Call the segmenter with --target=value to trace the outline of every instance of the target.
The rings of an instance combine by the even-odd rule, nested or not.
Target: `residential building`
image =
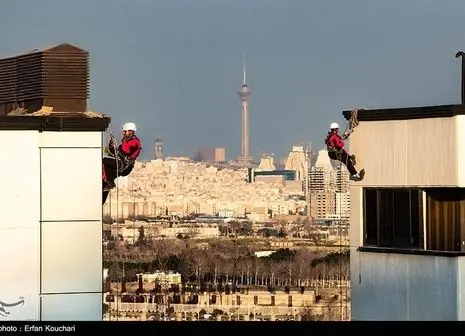
[[[180,285],[181,283],[181,274],[179,273],[170,271],[168,272],[156,271],[158,272],[148,273],[142,273],[138,275],[142,277],[142,282],[145,283],[158,283],[163,286],[164,285],[168,287],[171,285]]]
[[[368,110],[359,110],[357,116],[359,123],[351,136],[350,144],[352,152],[357,154],[357,165],[366,169],[365,179],[351,184],[351,216],[350,220],[352,320],[419,320],[426,321],[465,320],[465,284],[463,275],[465,271],[465,153],[462,149],[465,145],[465,105],[434,106]],[[349,119],[352,111],[345,111],[344,116]]]

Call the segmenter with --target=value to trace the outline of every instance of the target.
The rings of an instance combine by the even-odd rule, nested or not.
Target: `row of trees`
[[[235,285],[260,286],[283,286],[298,287],[307,285],[309,279],[344,280],[349,279],[349,255],[348,250],[338,250],[330,253],[321,251],[315,252],[305,248],[295,250],[281,249],[267,257],[256,257],[252,244],[238,240],[214,240],[198,245],[189,240],[173,240],[164,239],[152,241],[148,244],[141,241],[139,245],[129,246],[119,241],[112,250],[105,250],[105,267],[109,269],[109,275],[112,280],[120,279],[123,272],[123,268],[128,281],[137,281],[136,274],[144,272],[165,271],[171,270],[180,273],[185,281],[193,283],[231,283]]]

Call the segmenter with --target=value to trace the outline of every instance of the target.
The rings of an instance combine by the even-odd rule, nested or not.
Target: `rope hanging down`
[[[110,227],[110,232],[112,233],[112,226],[116,221],[116,241],[120,235],[119,224],[120,211],[119,200],[119,188],[117,183],[115,189],[116,193],[116,220],[113,219],[113,213],[112,204],[113,200],[111,190],[108,191],[109,195],[109,213],[111,222]],[[114,257],[113,262],[114,262],[116,258],[116,296],[113,296],[113,302],[116,306],[116,321],[120,320],[119,319],[120,295],[122,292],[119,287],[120,275],[120,256],[118,252],[118,248],[116,248]],[[116,180],[120,175],[119,171],[118,152],[117,139],[111,132],[109,135],[114,150],[114,154],[116,166]],[[109,305],[109,320],[111,321],[113,310],[112,312],[113,305]],[[111,278],[110,281],[110,292],[112,295],[111,282]],[[105,152],[110,155],[109,147]],[[124,270],[122,275],[124,278]],[[108,266],[111,268],[111,265]],[[111,255],[110,258],[111,261]]]
[[[348,299],[347,276],[342,274],[343,268],[343,253],[342,226],[342,215],[343,211],[342,206],[342,198],[341,194],[343,191],[343,179],[339,177],[339,223],[338,227],[339,239],[339,272],[340,290],[339,294],[340,316],[340,320],[343,321],[344,319],[344,309],[345,307],[345,317],[347,320],[348,310]],[[351,111],[350,118],[342,137],[346,140],[354,130],[359,124],[358,118],[358,114],[359,108]],[[345,296],[346,304],[344,308],[343,302],[343,288],[342,283],[345,283]],[[342,176],[342,160],[339,163],[339,176]],[[348,162],[346,161],[350,159],[348,155],[344,166],[347,166]]]

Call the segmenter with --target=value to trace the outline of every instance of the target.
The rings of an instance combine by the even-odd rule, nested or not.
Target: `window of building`
[[[429,188],[425,189],[426,197],[426,248],[430,250],[455,251],[465,251],[465,188]]]
[[[369,188],[364,188],[364,246],[370,246],[400,248],[410,248],[443,251],[465,251],[465,188],[442,188],[404,189],[386,188],[379,189]]]
[[[364,192],[364,246],[371,246],[405,248],[422,248],[422,212],[420,191],[412,189],[370,189],[366,188]]]

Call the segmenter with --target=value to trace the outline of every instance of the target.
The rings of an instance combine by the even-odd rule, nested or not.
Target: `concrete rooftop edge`
[[[465,105],[459,104],[457,105],[440,105],[434,106],[412,107],[393,108],[383,109],[361,109],[357,110],[357,117],[358,121],[372,121],[395,120],[420,119],[429,118],[452,117],[458,115],[465,115]],[[353,110],[347,110],[342,112],[342,114],[346,120],[350,119]]]
[[[31,115],[11,116],[4,116],[0,117],[0,130],[36,130],[41,132],[44,131],[106,131],[111,121],[111,118],[105,115],[93,116],[87,116],[82,113],[64,113],[51,113],[48,115],[41,115],[35,116]]]

